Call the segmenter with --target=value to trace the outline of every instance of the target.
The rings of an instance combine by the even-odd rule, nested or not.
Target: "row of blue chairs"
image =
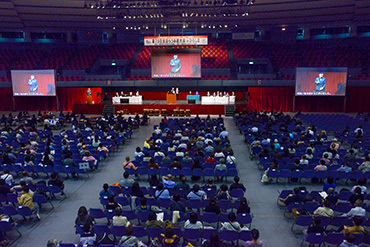
[[[311,233],[304,237],[301,243],[302,247],[305,241],[306,242],[314,246],[320,246],[324,243],[324,246],[328,246],[326,244],[337,246],[341,245],[345,239],[345,237],[343,233],[331,232],[332,233],[324,234],[325,233],[319,234],[315,233]],[[361,245],[361,247],[365,247],[370,245],[370,235],[356,234],[354,234],[355,238],[355,242],[354,242],[358,247],[362,243],[366,245]]]
[[[228,213],[220,213],[218,216],[216,213],[208,212],[195,212],[200,220],[205,224],[216,224],[218,228],[222,222],[229,222],[228,217]],[[136,221],[137,219],[138,224],[145,223],[148,219],[149,213],[148,211],[142,212],[144,211],[136,211],[128,209],[123,209],[122,216],[126,216],[129,221]],[[108,209],[103,210],[99,208],[90,208],[89,211],[91,216],[92,216],[96,219],[106,219],[110,223],[114,215],[114,210]],[[253,216],[250,214],[237,214],[237,221],[241,224],[250,226],[252,223]],[[192,211],[185,212],[187,213],[180,212],[180,217],[179,222],[182,222],[189,218],[189,215],[194,212]],[[167,211],[161,211],[164,215],[164,221],[168,220],[172,221],[172,213],[174,212],[167,213]]]
[[[294,178],[299,179],[299,183],[303,179],[311,179],[315,177],[319,179],[324,179],[330,176],[334,178],[335,179],[348,181],[350,179],[359,179],[363,178],[366,179],[370,179],[370,172],[367,172],[363,173],[360,171],[354,171],[350,173],[346,172],[330,171],[328,172],[324,171],[304,170],[305,171],[299,170],[293,170],[293,171],[286,169],[280,170],[280,171],[275,169],[271,169],[267,171],[267,176],[272,179],[276,178],[276,182],[279,182],[279,179],[288,179]]]

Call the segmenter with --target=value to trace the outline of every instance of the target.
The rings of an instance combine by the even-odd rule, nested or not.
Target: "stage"
[[[172,114],[174,109],[181,109],[185,110],[189,109],[191,114],[194,115],[198,114],[203,115],[217,115],[225,113],[225,106],[235,106],[237,111],[250,110],[250,105],[248,105],[246,101],[239,100],[234,104],[230,104],[226,105],[222,104],[213,105],[191,104],[187,104],[185,100],[178,100],[176,104],[167,104],[165,100],[143,100],[143,104],[112,104],[111,101],[104,101],[103,103],[95,104],[81,104],[83,103],[73,105],[73,112],[76,114],[102,114],[105,105],[111,105],[115,106],[115,111],[126,110],[131,114],[142,114],[145,109],[153,110],[158,109],[162,112],[162,109],[166,109],[168,114]]]

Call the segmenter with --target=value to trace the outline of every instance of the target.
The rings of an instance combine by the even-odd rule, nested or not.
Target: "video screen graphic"
[[[13,96],[56,96],[55,83],[55,70],[12,70],[11,73],[12,80]]]
[[[201,78],[201,49],[151,49],[151,74],[152,78]]]
[[[296,86],[295,95],[298,96],[345,96],[346,92],[347,74],[347,68],[297,68],[296,73]]]

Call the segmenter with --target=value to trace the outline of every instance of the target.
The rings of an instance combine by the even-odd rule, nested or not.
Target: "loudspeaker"
[[[196,100],[194,99],[189,99],[188,102],[188,104],[195,104],[196,102]]]

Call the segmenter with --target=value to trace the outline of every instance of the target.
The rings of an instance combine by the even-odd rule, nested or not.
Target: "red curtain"
[[[249,87],[250,98],[249,103],[250,101],[250,106],[254,109],[260,110],[293,111],[293,99],[295,92],[293,87]]]

